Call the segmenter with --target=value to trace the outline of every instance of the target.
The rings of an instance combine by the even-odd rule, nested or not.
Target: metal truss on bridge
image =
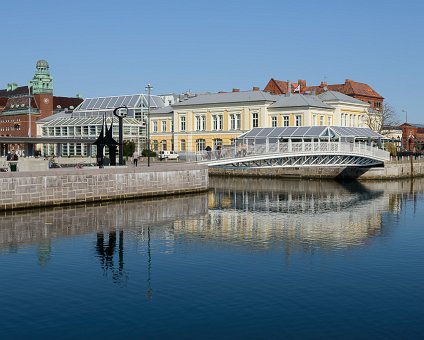
[[[368,167],[381,165],[385,161],[390,159],[389,153],[374,146],[359,142],[328,142],[320,141],[319,143],[315,142],[282,143],[278,142],[273,144],[259,145],[249,146],[243,149],[229,148],[223,149],[220,153],[214,152],[207,154],[199,155],[204,159],[199,163],[204,163],[210,166],[255,168],[274,167],[347,167],[351,166],[358,167]]]
[[[382,161],[358,155],[326,154],[305,154],[301,155],[297,154],[274,154],[270,155],[259,155],[247,157],[243,157],[210,161],[206,162],[209,166],[223,166],[228,167],[251,168],[287,167],[346,167],[350,166],[361,167],[368,167],[380,165]]]

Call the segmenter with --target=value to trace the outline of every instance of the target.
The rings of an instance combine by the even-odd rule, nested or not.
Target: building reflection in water
[[[143,248],[141,255],[145,256],[147,276],[146,297],[151,298],[153,292],[151,278],[153,258],[151,242],[161,239],[162,252],[172,252],[177,244],[194,241],[199,243],[214,242],[226,246],[236,245],[261,250],[279,246],[288,254],[298,249],[309,252],[319,249],[327,250],[364,245],[370,237],[384,233],[384,217],[391,218],[400,212],[405,201],[416,200],[417,194],[424,192],[424,180],[390,182],[342,183],[326,181],[292,181],[272,179],[237,178],[211,178],[210,179],[211,190],[207,193],[147,200],[136,200],[79,206],[59,207],[25,211],[5,212],[0,220],[0,252],[19,252],[20,248],[33,244],[37,245],[38,264],[45,267],[50,261],[54,238],[76,235],[93,235],[95,242],[94,250],[104,274],[111,275],[114,281],[121,284],[126,282],[124,243],[128,240],[139,242]]]
[[[356,182],[341,183],[333,181],[294,181],[267,179],[241,178],[215,178],[210,181],[212,188],[209,193],[209,212],[207,220],[187,221],[176,221],[175,230],[185,237],[189,234],[196,235],[200,239],[245,245],[259,249],[268,248],[282,243],[286,251],[290,252],[295,248],[300,248],[306,251],[312,251],[317,248],[324,249],[336,249],[366,244],[368,238],[380,234],[383,228],[383,213],[388,212],[399,212],[404,194],[411,194],[405,187],[401,191],[402,184],[398,183],[394,191],[387,188],[393,188],[393,182],[363,184]],[[422,193],[423,181],[418,186]],[[386,195],[386,188],[391,193]]]

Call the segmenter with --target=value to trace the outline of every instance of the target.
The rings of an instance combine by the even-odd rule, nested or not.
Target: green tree
[[[124,141],[123,144],[123,155],[126,157],[131,157],[133,154],[135,150],[135,143],[132,141]]]

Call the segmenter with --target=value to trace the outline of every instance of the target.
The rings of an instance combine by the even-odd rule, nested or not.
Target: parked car
[[[179,158],[179,154],[175,151],[159,151],[157,156],[159,160],[167,160],[165,159],[174,160],[178,160]]]

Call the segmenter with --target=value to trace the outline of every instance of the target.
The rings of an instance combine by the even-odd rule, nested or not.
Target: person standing
[[[135,167],[139,166],[138,165],[139,154],[136,149],[133,154],[133,162]]]

